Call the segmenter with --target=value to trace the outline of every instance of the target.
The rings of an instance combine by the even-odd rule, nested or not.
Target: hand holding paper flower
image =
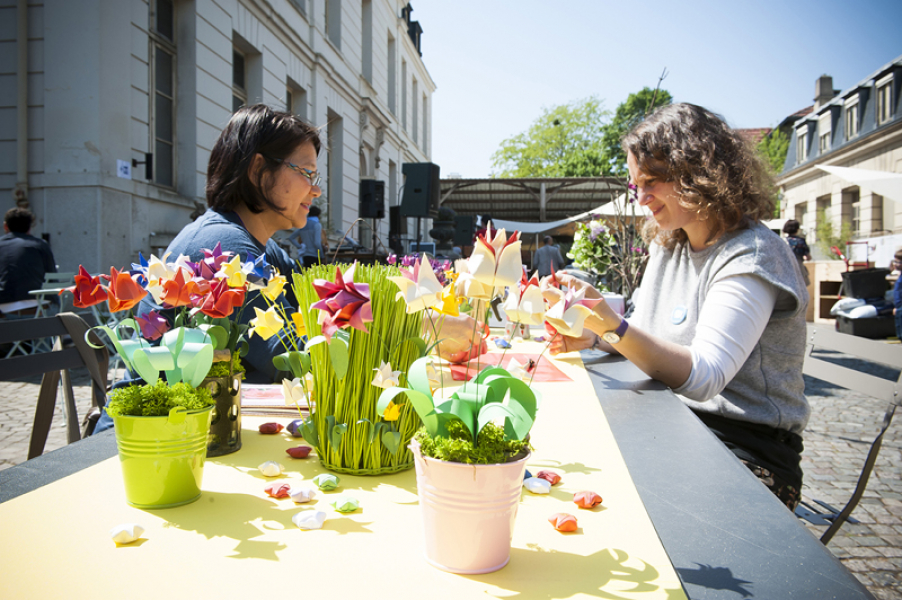
[[[570,287],[564,297],[548,310],[544,319],[561,334],[570,337],[578,337],[582,334],[585,319],[592,313],[592,308],[600,302],[601,298],[591,299],[585,298],[586,288],[581,288],[577,291]]]

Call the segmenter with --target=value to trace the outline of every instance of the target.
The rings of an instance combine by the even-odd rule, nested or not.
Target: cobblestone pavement
[[[885,402],[806,378],[806,393],[812,408],[812,416],[804,436],[805,449],[802,464],[805,475],[803,494],[806,501],[818,499],[841,508],[851,495],[870,444],[880,427],[886,407]],[[860,521],[859,525],[845,524],[829,544],[829,548],[879,600],[902,599],[902,413],[888,432],[864,497],[852,516]],[[0,382],[0,470],[25,461],[40,378],[17,382]],[[85,370],[75,370],[73,380],[79,415],[83,416],[90,405],[90,380]],[[45,451],[61,447],[66,443],[64,422],[59,404]],[[897,371],[835,355],[837,362],[856,369],[895,379]],[[825,528],[806,524],[813,535],[819,537]]]

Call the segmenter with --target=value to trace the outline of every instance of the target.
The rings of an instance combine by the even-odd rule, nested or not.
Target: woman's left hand
[[[553,331],[549,330],[549,325],[545,323],[546,331],[551,338],[548,349],[551,355],[554,356],[558,354],[589,349],[595,346],[597,335],[587,328],[584,329],[582,335],[578,337],[569,337]]]

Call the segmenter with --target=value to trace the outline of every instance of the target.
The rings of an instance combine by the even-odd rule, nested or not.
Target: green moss
[[[213,363],[206,377],[230,377],[230,366],[228,362],[222,361]],[[231,362],[231,372],[235,373],[242,379],[244,379],[245,369],[240,359],[238,352],[233,352]]]
[[[431,437],[423,427],[417,432],[416,437],[421,446],[422,455],[446,461],[473,464],[494,464],[510,462],[529,447],[529,441],[505,440],[503,428],[491,423],[487,424],[478,434],[477,443],[474,448],[471,436],[462,421],[451,421],[447,426],[449,437]]]
[[[170,386],[162,379],[152,386],[145,385],[133,386],[113,390],[109,396],[109,401],[106,406],[106,411],[111,416],[167,416],[171,408],[182,406],[189,410],[199,410],[216,403],[206,388],[194,388],[183,382]]]

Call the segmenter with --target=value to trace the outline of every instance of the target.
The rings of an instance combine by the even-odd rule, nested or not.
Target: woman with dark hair
[[[807,269],[803,262],[811,259],[810,253],[810,249],[804,237],[797,235],[800,229],[800,224],[798,220],[791,219],[786,221],[782,229],[783,233],[787,235],[786,240],[798,262],[806,287],[810,284],[810,278]]]
[[[318,130],[292,114],[274,110],[263,104],[256,104],[236,111],[214,145],[208,164],[206,194],[208,210],[197,219],[183,228],[166,250],[174,259],[183,253],[195,262],[203,259],[203,249],[214,249],[219,243],[222,250],[234,253],[244,260],[265,255],[267,261],[288,278],[296,267],[285,251],[270,238],[279,230],[304,227],[314,199],[322,194],[316,160],[321,148]],[[247,370],[246,381],[254,383],[271,383],[276,373],[271,357],[283,351],[279,336],[274,336],[265,341],[258,335],[249,339],[250,350],[242,360]],[[250,296],[241,318],[246,322],[255,316],[254,305],[264,310],[268,307],[258,293]],[[287,285],[279,300],[290,313],[298,307]],[[141,314],[160,309],[147,296],[139,310]]]
[[[595,347],[622,354],[647,374],[670,386],[709,428],[787,507],[794,508],[800,499],[802,476],[800,467],[801,435],[809,416],[802,375],[808,293],[789,247],[760,222],[773,214],[775,193],[766,168],[751,148],[719,116],[692,104],[674,104],[658,109],[623,139],[630,177],[638,202],[652,213],[644,231],[651,254],[642,284],[635,296],[635,310],[627,323],[601,299],[586,322],[587,330],[580,339],[556,337],[551,346],[552,353]],[[602,297],[593,287],[571,277],[559,275],[557,280],[568,286],[585,289],[588,298]]]

